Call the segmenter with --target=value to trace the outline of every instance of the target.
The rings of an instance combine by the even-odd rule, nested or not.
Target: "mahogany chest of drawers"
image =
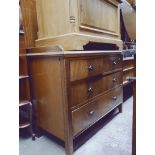
[[[122,83],[123,79],[122,68],[122,57],[121,52],[117,51],[64,51],[57,46],[52,46],[48,47],[33,48],[28,51],[27,57],[28,57],[32,91],[33,101],[35,105],[37,114],[37,123],[39,127],[45,130],[64,141],[66,146],[66,155],[73,155],[73,139],[91,126],[107,114],[118,107],[121,112],[122,101],[123,103],[122,92]]]

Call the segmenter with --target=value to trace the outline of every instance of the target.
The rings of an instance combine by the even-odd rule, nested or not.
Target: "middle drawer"
[[[118,85],[122,84],[123,77],[122,75],[122,71],[116,73],[104,76],[105,77],[101,76],[97,77],[94,79],[78,83],[75,84],[71,86],[70,91],[70,99],[71,107],[77,107],[75,106],[80,105],[87,101],[87,100],[92,98],[100,94],[109,90]]]

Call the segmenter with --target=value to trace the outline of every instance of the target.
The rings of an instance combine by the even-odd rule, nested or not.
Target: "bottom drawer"
[[[91,125],[96,121],[109,112],[115,107],[121,103],[123,102],[122,89],[122,87],[119,87],[102,96],[97,98],[97,99],[80,108],[73,111],[72,113],[73,131],[74,136]]]

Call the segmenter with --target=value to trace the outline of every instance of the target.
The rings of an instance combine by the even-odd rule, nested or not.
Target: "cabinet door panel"
[[[119,24],[118,21],[119,23],[118,17],[119,19],[118,10],[118,5],[115,0],[113,4],[112,2],[110,3],[106,1],[108,0],[79,0],[80,10],[79,9],[80,17],[80,27],[84,29],[106,33],[110,33],[116,35],[118,35]]]

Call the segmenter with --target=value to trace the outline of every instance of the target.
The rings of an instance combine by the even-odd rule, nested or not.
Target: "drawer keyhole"
[[[93,71],[94,68],[92,64],[90,64],[88,68],[89,71]]]
[[[93,116],[95,112],[94,111],[90,111],[89,114],[91,116]]]

